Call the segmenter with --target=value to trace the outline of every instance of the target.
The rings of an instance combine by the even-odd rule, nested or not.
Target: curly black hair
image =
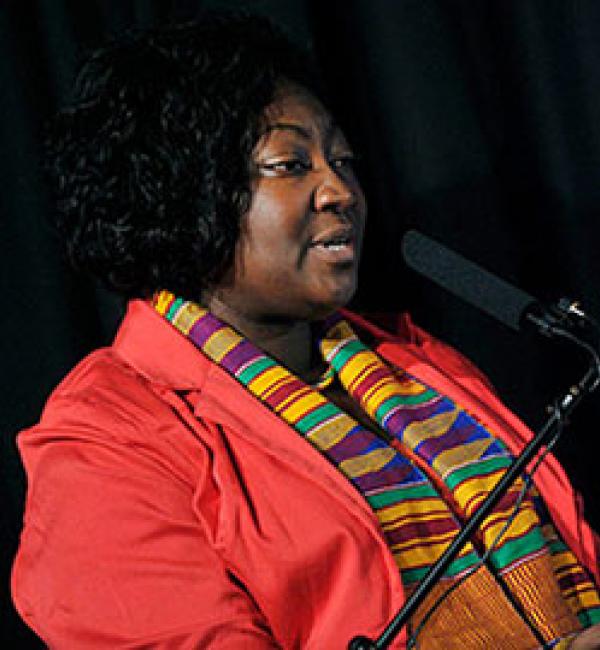
[[[75,83],[73,101],[50,122],[45,143],[46,167],[56,199],[56,224],[65,241],[70,261],[78,268],[89,271],[124,297],[146,297],[162,287],[191,299],[199,299],[202,290],[220,278],[231,263],[239,233],[239,223],[250,202],[250,156],[259,134],[261,116],[282,81],[294,81],[314,91],[319,85],[310,54],[293,44],[265,18],[209,13],[195,23],[128,34],[92,54],[83,65]]]

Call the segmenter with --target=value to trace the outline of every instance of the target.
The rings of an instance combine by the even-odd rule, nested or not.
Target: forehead
[[[334,139],[344,139],[343,134],[331,115],[317,97],[301,86],[293,85],[286,85],[278,91],[273,102],[267,106],[264,112],[264,119],[262,131],[263,140],[275,137],[283,137],[287,134],[293,134],[303,137],[307,136],[313,140],[322,142]]]

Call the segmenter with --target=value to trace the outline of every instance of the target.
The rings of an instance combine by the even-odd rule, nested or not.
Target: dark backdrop
[[[1,611],[2,639],[20,647],[38,647],[11,610],[8,593],[9,566],[18,540],[25,484],[14,441],[17,430],[34,423],[51,388],[88,350],[109,341],[121,314],[121,304],[88,279],[75,277],[62,262],[59,246],[46,222],[49,204],[37,168],[40,126],[66,96],[81,51],[100,44],[107,35],[128,28],[191,18],[203,8],[214,6],[245,8],[270,15],[301,41],[312,42],[330,85],[335,110],[363,156],[362,176],[370,201],[370,218],[357,307],[370,311],[397,311],[409,307],[419,323],[462,350],[487,372],[509,405],[534,428],[541,422],[545,403],[577,377],[583,360],[561,347],[516,334],[402,268],[398,244],[408,224],[421,229],[542,299],[555,300],[564,295],[580,298],[592,314],[600,315],[598,243],[600,239],[600,3],[595,0],[270,0],[251,2],[203,2],[199,0],[28,0],[5,0],[0,9],[0,175],[2,317],[0,335],[3,375],[0,424],[2,505],[0,509]],[[597,437],[600,403],[596,398],[578,412],[556,452],[587,499],[589,519],[599,528]]]

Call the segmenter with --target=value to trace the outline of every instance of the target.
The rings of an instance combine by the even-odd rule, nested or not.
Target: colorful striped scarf
[[[324,359],[333,367],[345,389],[386,435],[382,437],[362,425],[202,307],[161,291],[154,299],[154,307],[204,353],[322,452],[362,493],[377,516],[406,588],[413,589],[459,531],[461,525],[475,510],[512,460],[506,447],[468,413],[439,393],[403,371],[392,369],[358,339],[347,322],[337,315],[327,321],[320,345]],[[522,589],[522,566],[536,566],[536,580],[548,580],[548,589],[558,591],[584,626],[600,620],[600,599],[585,571],[558,538],[534,490],[529,490],[510,526],[490,556],[491,563],[526,609],[537,612],[537,624],[550,640],[571,630],[556,628],[544,603],[532,602],[531,596]],[[483,524],[473,544],[468,543],[446,572],[446,581],[454,580],[479,562],[480,553],[489,548],[512,512],[523,482],[519,479]]]

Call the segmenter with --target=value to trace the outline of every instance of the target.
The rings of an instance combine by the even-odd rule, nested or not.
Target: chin
[[[357,288],[356,278],[353,277],[346,282],[341,282],[336,285],[331,292],[330,302],[334,309],[338,309],[346,306],[355,295]]]
[[[310,320],[322,320],[330,315],[334,312],[346,306],[355,294],[356,288],[353,284],[353,287],[338,291],[326,297],[314,302],[311,302],[311,315]]]

